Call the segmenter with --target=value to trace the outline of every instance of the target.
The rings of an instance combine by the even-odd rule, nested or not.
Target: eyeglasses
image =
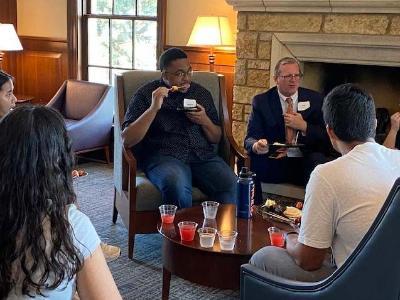
[[[193,73],[193,72],[192,68],[189,68],[186,72],[182,70],[179,70],[175,72],[171,72],[165,71],[163,72],[168,73],[179,78],[184,78],[185,76],[192,77]]]
[[[295,73],[297,74],[280,75],[278,76],[280,77],[284,79],[284,80],[288,80],[293,79],[298,80],[303,77],[303,74],[299,73]]]

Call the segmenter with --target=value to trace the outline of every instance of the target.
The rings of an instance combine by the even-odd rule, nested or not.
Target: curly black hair
[[[74,161],[71,143],[67,134],[62,116],[53,109],[41,106],[19,106],[3,118],[0,123],[0,250],[0,299],[5,298],[15,286],[21,284],[21,293],[28,296],[43,295],[43,291],[56,289],[64,279],[72,280],[75,274],[81,269],[83,262],[82,255],[73,243],[73,233],[68,220],[67,205],[75,202],[76,198],[73,188],[71,173]]]

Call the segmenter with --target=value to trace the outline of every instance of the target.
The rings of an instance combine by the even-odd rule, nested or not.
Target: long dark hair
[[[75,202],[76,197],[73,190],[71,173],[74,161],[70,142],[61,115],[54,110],[46,107],[33,107],[23,106],[17,108],[4,117],[0,123],[0,265],[0,299],[5,298],[16,285],[22,280],[22,295],[43,295],[44,289],[56,289],[64,279],[71,280],[81,268],[83,259],[79,251],[73,244],[73,235],[67,217],[67,205]],[[15,274],[15,267],[20,269],[19,274]]]
[[[11,80],[12,81],[15,79],[10,75],[6,73],[5,72],[0,70],[0,89],[1,89],[3,85],[7,82]]]

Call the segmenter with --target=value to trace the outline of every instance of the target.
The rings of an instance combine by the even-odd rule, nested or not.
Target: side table
[[[34,96],[22,95],[20,95],[16,94],[15,97],[17,98],[16,105],[31,104],[34,99],[35,99]]]

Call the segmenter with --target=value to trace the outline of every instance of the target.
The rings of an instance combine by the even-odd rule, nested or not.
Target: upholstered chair
[[[46,105],[59,111],[64,117],[68,133],[72,141],[72,147],[75,153],[82,153],[100,149],[104,149],[107,162],[110,162],[109,152],[109,148],[113,118],[113,94],[109,85],[95,83],[77,80],[66,80],[49,103]]]
[[[323,281],[312,283],[289,280],[270,274],[249,264],[242,265],[241,269],[240,298],[244,300],[248,299],[255,300],[267,299],[272,300],[285,299],[289,300],[300,299],[305,300],[310,299],[327,300],[346,299],[375,300],[379,299],[392,300],[399,299],[400,295],[399,285],[400,279],[400,237],[397,232],[397,228],[400,228],[400,177],[395,183],[373,224],[354,251],[341,267],[335,271],[332,275]]]
[[[157,232],[157,222],[161,219],[157,208],[162,204],[160,191],[150,182],[142,171],[137,168],[137,161],[131,150],[123,147],[121,136],[121,127],[128,104],[138,88],[146,83],[159,78],[161,73],[157,71],[146,71],[132,70],[116,76],[115,116],[114,137],[114,179],[115,191],[113,215],[114,224],[119,213],[128,230],[128,257],[133,258],[134,242],[136,233],[152,233]],[[223,136],[217,150],[218,152],[232,168],[237,160],[243,161],[247,158],[239,149],[231,134],[231,125],[227,108],[224,75],[208,72],[194,72],[193,81],[199,83],[211,92],[223,129]],[[193,206],[208,198],[200,190],[193,187]]]

